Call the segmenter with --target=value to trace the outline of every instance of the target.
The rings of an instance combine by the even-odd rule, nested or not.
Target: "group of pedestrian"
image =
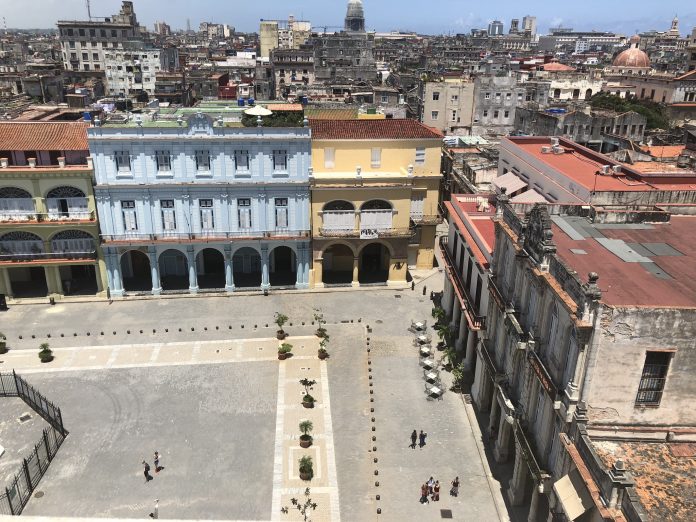
[[[420,503],[423,504],[429,503],[431,500],[435,502],[440,501],[440,483],[431,476],[421,487],[420,494]],[[458,496],[460,484],[458,475],[451,483],[450,495],[456,497]]]
[[[410,448],[415,449],[418,442],[419,447],[422,448],[426,445],[426,440],[427,434],[421,429],[419,434],[415,428],[411,434],[411,443]]]
[[[154,478],[150,473],[151,468],[149,464],[146,460],[143,460],[142,463],[144,467],[144,472],[145,482],[147,483]],[[157,450],[154,453],[154,467],[155,473],[158,473],[164,469],[164,467],[160,465],[160,456]]]

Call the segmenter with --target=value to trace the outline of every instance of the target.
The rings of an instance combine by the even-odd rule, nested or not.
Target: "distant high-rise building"
[[[500,20],[495,20],[490,22],[488,26],[488,35],[491,36],[502,35],[504,31],[504,25]]]
[[[365,20],[362,0],[349,0],[347,8],[347,12],[345,20],[345,30],[352,32],[365,32]]]
[[[523,17],[522,24],[522,30],[526,32],[528,31],[533,36],[535,36],[537,32],[537,20],[535,16],[528,15]]]
[[[271,53],[274,49],[299,49],[300,45],[304,44],[309,37],[312,29],[311,22],[308,21],[296,20],[294,16],[290,15],[287,21],[279,20],[261,20],[260,25],[259,37],[260,47],[260,57],[269,58]]]
[[[511,22],[509,33],[511,34],[515,34],[519,32],[519,19],[512,19]]]
[[[155,22],[154,27],[154,32],[159,35],[162,36],[167,36],[171,35],[171,29],[169,25],[167,23],[163,22]]]

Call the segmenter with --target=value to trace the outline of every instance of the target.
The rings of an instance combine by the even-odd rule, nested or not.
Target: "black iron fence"
[[[65,438],[67,432],[64,428],[60,409],[47,399],[13,371],[12,373],[0,373],[0,397],[18,397],[23,400],[51,426],[44,430],[41,439],[35,444],[33,452],[23,458],[21,468],[0,492],[0,515],[20,515],[34,490],[45,473]]]

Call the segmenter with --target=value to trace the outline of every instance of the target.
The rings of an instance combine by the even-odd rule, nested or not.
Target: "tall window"
[[[438,119],[439,115],[439,111],[431,111],[431,119],[436,120]]]
[[[215,226],[214,218],[213,201],[212,199],[200,199],[199,202],[200,211],[201,227],[202,231],[210,231],[214,230]]]
[[[440,96],[440,93],[436,91],[434,91],[432,97],[433,101],[438,101]]]
[[[169,151],[156,151],[156,155],[157,171],[171,171],[171,156]]]
[[[646,352],[645,360],[635,404],[638,406],[651,406],[656,407],[660,405],[671,358],[672,352],[649,352]]]
[[[426,155],[426,151],[425,147],[417,147],[416,149],[415,164],[418,165],[424,165],[425,163]]]
[[[328,147],[324,149],[324,168],[334,168],[335,164],[335,148],[330,148]]]
[[[135,209],[135,201],[130,200],[128,201],[121,201],[121,206],[122,210],[124,230],[127,232],[130,231],[138,231],[136,210]]]
[[[288,228],[288,198],[275,198],[275,214],[276,228]]]
[[[209,151],[205,150],[199,150],[195,152],[196,169],[199,171],[210,171],[210,155]]]
[[[246,150],[239,150],[235,152],[235,167],[237,171],[249,171],[249,152]]]
[[[176,230],[176,218],[174,206],[174,200],[161,200],[160,202],[162,221],[162,228],[164,232]]]
[[[238,217],[239,229],[243,230],[247,230],[252,228],[251,210],[251,199],[247,198],[242,198],[237,200],[238,210]]]
[[[379,148],[372,148],[371,151],[371,167],[374,168],[380,168],[381,166],[381,149]]]
[[[120,172],[130,172],[131,168],[131,160],[130,155],[128,151],[115,151],[114,157],[116,164],[117,170]]]
[[[273,171],[287,171],[287,150],[274,150],[273,155]]]

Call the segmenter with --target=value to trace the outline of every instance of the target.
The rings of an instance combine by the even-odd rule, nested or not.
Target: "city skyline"
[[[658,5],[642,1],[605,3],[598,0],[592,0],[581,5],[558,5],[552,13],[541,0],[530,0],[522,6],[509,0],[499,2],[489,8],[473,10],[472,5],[453,0],[439,0],[439,10],[425,18],[416,8],[408,9],[397,0],[367,1],[365,7],[368,30],[386,31],[399,30],[431,34],[466,32],[473,28],[484,28],[494,19],[502,21],[507,32],[512,18],[522,19],[526,15],[537,16],[539,33],[547,33],[549,27],[563,26],[581,30],[614,31],[627,34],[652,30],[667,31],[674,15],[679,15],[681,35],[687,35],[696,24],[696,11],[684,12],[684,3],[668,0]],[[205,21],[228,24],[243,32],[256,32],[260,19],[285,19],[290,14],[311,21],[314,27],[341,28],[346,4],[345,0],[326,2],[307,0],[292,6],[278,0],[269,0],[262,6],[256,5],[237,7],[208,0],[199,1],[194,10],[189,3],[182,0],[172,0],[166,13],[161,11],[161,4],[150,0],[136,0],[134,4],[139,22],[151,29],[155,21],[165,21],[175,29],[184,29],[189,19],[192,29],[197,29],[200,22]],[[84,0],[38,0],[38,10],[28,12],[22,5],[4,0],[3,15],[8,28],[22,29],[37,28],[53,28],[58,20],[83,20],[88,17]],[[119,11],[121,0],[107,0],[98,4],[92,2],[93,17],[104,17]],[[602,20],[597,20],[594,15],[600,7],[603,11]],[[630,18],[623,17],[630,6]]]

